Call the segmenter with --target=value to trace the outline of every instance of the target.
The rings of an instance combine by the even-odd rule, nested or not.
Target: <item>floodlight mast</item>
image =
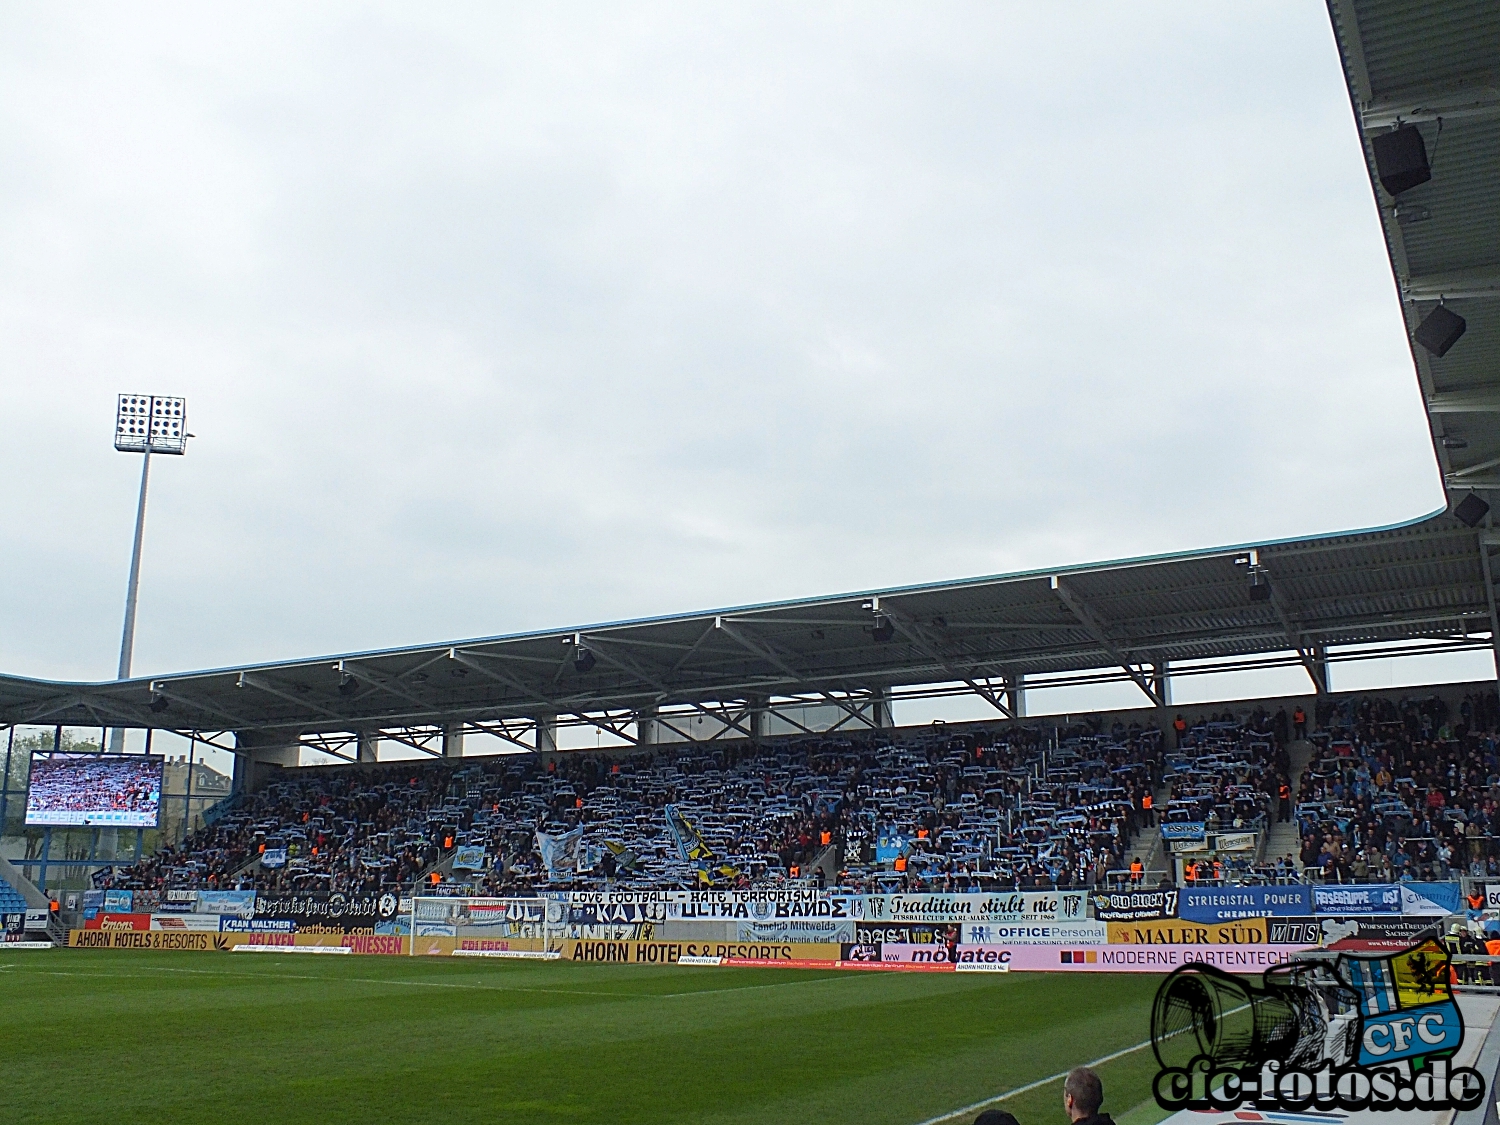
[[[121,393],[118,398],[115,447],[118,451],[142,453],[143,460],[117,678],[123,680],[129,677],[131,668],[151,453],[183,456],[189,435],[186,431],[186,407],[184,398]],[[123,728],[114,728],[110,748],[114,752],[123,752]]]

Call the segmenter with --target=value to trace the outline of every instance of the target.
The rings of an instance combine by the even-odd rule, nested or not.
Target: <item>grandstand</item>
[[[580,1120],[654,1120],[655,1081],[701,1091],[700,1036],[732,1038],[746,1025],[766,1033],[721,1068],[763,1120],[797,1120],[773,1070],[808,1082],[842,1065],[877,1074],[855,1099],[871,1120],[939,1122],[994,1097],[992,1070],[1025,1057],[1014,1084],[1050,1081],[1034,1042],[1049,1035],[1109,1062],[1144,1106],[1149,1080],[1135,1052],[1157,973],[1214,945],[1232,971],[1257,971],[1308,950],[1379,951],[1457,924],[1470,942],[1500,920],[1500,703],[1495,680],[1388,691],[1334,692],[1331,668],[1357,661],[1484,650],[1500,661],[1492,512],[1500,462],[1500,213],[1493,173],[1500,154],[1499,9],[1482,3],[1328,2],[1449,505],[1397,526],[772,603],[96,683],[1,676],[0,919],[47,906],[54,938],[104,967],[136,965],[157,986],[185,950],[205,952],[193,1002],[253,987],[294,998],[298,1008],[256,1012],[253,1043],[272,1045],[301,1011],[341,1070],[365,1065],[338,1054],[352,1019],[372,1043],[411,1033],[454,1052],[453,1068],[412,1095],[390,1092],[404,1063],[384,1054],[356,1120],[419,1096],[418,1121],[456,1112],[447,1086],[513,1058],[529,1063],[492,1080],[521,1106],[562,1104],[538,1075],[555,1064],[572,1098],[602,1081],[619,1103],[587,1106]],[[114,783],[104,730],[174,733],[234,756],[232,779],[199,765],[138,758],[128,794]],[[1302,669],[1302,695],[1179,706],[1172,687],[1190,677],[1285,667]],[[1065,684],[1132,684],[1139,707],[1063,717],[1028,714],[1028,694]],[[679,1020],[672,1003],[754,988],[731,974],[770,963],[802,968],[818,987],[787,1001],[718,997]],[[1383,136],[1414,127],[1442,157],[1427,179],[1393,192]],[[984,702],[986,720],[898,727],[898,704],[959,696]],[[922,1039],[928,1085],[915,1091],[880,1088],[893,1043]],[[669,1061],[625,1079],[585,1064],[628,1039]],[[319,956],[299,975],[229,951],[391,955],[374,970]],[[141,816],[161,805],[159,826],[48,822],[46,814]],[[610,745],[568,750],[564,731],[600,731]],[[1126,963],[1121,947],[1159,944],[1164,961]],[[976,1049],[953,1024],[980,1027],[1005,1049]],[[516,1014],[518,1027],[496,1031],[484,1002]],[[66,772],[69,752],[88,755],[83,789]],[[684,1093],[685,1119],[711,1119],[711,1108]],[[1002,1008],[1025,1034],[990,1027]],[[825,1109],[849,1091],[818,1086]],[[1021,980],[979,979],[987,965]]]
[[[1398,801],[1426,846],[1362,864],[1361,871],[1458,870],[1451,837],[1486,820],[1481,776],[1465,777],[1436,817],[1420,796],[1445,754],[1484,774],[1478,735],[1495,727],[1486,691],[1473,691],[1459,737],[1391,749],[1390,724],[1331,712],[1330,667],[1341,661],[1496,647],[1500,634],[1493,583],[1491,517],[1483,511],[1500,443],[1486,428],[1494,387],[1493,273],[1471,232],[1495,216],[1486,152],[1495,126],[1484,68],[1468,49],[1396,50],[1411,26],[1385,5],[1332,4],[1332,16],[1412,339],[1437,304],[1463,314],[1467,330],[1441,354],[1414,342],[1413,355],[1454,509],[1388,528],[631,621],[95,684],[62,684],[0,676],[0,719],[10,730],[52,727],[59,748],[90,724],[171,730],[234,754],[233,795],[184,807],[158,855],[53,855],[46,831],[32,873],[139,889],[258,886],[307,893],[410,891],[420,880],[453,879],[453,852],[480,847],[486,866],[462,881],[496,891],[594,884],[614,878],[618,854],[643,887],[689,886],[698,878],[669,837],[665,806],[678,807],[740,884],[813,878],[824,886],[1061,887],[1105,883],[1138,857],[1175,882],[1183,878],[1142,808],[1148,793],[1162,821],[1202,817],[1257,833],[1255,853],[1221,860],[1218,878],[1290,878],[1308,869],[1353,878],[1352,852],[1386,848]],[[1187,676],[1294,664],[1306,670],[1315,729],[1300,747],[1281,720],[1252,706],[1175,738],[1171,685]],[[1028,690],[1111,680],[1135,684],[1145,709],[1115,727],[1027,722]],[[1441,120],[1445,145],[1443,173],[1395,195],[1382,180],[1375,141],[1398,122],[1435,133]],[[894,731],[891,716],[898,701],[964,694],[984,699],[996,721],[960,731]],[[578,827],[585,860],[563,881],[545,871],[534,834],[566,835]],[[594,727],[622,746],[606,755],[558,755],[560,727]],[[26,781],[8,746],[0,814],[9,832]],[[378,767],[383,742],[431,754],[435,764]],[[465,760],[465,736],[496,738],[516,756]],[[348,774],[299,767],[307,749],[350,761]],[[874,859],[879,839],[901,839],[902,871]],[[1281,783],[1294,790],[1295,816],[1279,816]],[[1399,705],[1339,701],[1344,710]]]

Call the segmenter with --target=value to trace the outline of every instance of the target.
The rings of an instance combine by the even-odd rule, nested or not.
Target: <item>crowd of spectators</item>
[[[664,745],[632,752],[507,755],[439,762],[287,769],[189,839],[115,875],[117,886],[251,888],[273,893],[372,893],[436,881],[487,895],[610,885],[668,889],[701,885],[705,869],[717,885],[744,886],[797,878],[860,892],[1038,889],[1156,880],[1170,853],[1156,852],[1157,872],[1144,872],[1137,834],[1153,821],[1203,823],[1210,836],[1256,833],[1257,841],[1279,820],[1294,820],[1303,845],[1299,857],[1228,851],[1191,873],[1201,881],[1383,881],[1500,875],[1500,753],[1495,732],[1500,709],[1493,692],[1465,698],[1452,715],[1441,699],[1346,699],[1303,713],[1212,714],[1163,733],[1153,728],[1083,722],[1062,731],[1046,723],[817,735],[736,743]],[[537,849],[537,832],[563,838],[579,830],[565,869],[548,872]],[[703,862],[685,858],[665,814],[671,804],[710,852]],[[1294,778],[1287,740],[1307,726],[1313,760]],[[485,857],[475,870],[453,867],[459,853]]]
[[[1300,861],[1312,876],[1330,882],[1380,882],[1500,876],[1500,860],[1495,845],[1500,833],[1500,761],[1496,734],[1500,706],[1494,691],[1465,695],[1455,711],[1437,695],[1393,701],[1383,697],[1338,700],[1317,707],[1317,729],[1309,736],[1317,751],[1298,781],[1297,821],[1302,843]]]
[[[1082,725],[1062,732],[1041,723],[952,734],[940,725],[916,733],[813,736],[714,746],[687,744],[625,754],[507,755],[458,761],[288,770],[189,839],[113,876],[112,885],[145,889],[172,887],[252,888],[272,893],[372,893],[436,879],[493,894],[610,883],[648,887],[700,886],[703,866],[724,886],[803,878],[859,890],[1023,889],[1092,884],[1125,867],[1127,849],[1141,823],[1143,799],[1161,773],[1160,733],[1152,729]],[[537,851],[536,832],[563,835],[582,828],[581,861],[549,876]],[[666,806],[674,805],[713,854],[708,865],[687,861],[667,825]],[[487,859],[482,871],[452,870],[458,850],[478,847]]]

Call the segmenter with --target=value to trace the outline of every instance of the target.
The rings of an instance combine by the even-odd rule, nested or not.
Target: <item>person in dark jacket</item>
[[[1103,1100],[1102,1082],[1096,1072],[1086,1067],[1079,1067],[1071,1071],[1064,1080],[1063,1093],[1064,1108],[1072,1125],[1115,1125],[1111,1117],[1100,1112]]]
[[[1012,1114],[1004,1111],[991,1109],[983,1111],[975,1120],[973,1125],[1020,1125]]]

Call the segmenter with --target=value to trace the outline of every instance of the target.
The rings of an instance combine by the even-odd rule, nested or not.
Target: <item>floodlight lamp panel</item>
[[[184,454],[187,439],[185,398],[175,396],[155,396],[133,393],[118,395],[115,448],[120,451],[180,455]]]

